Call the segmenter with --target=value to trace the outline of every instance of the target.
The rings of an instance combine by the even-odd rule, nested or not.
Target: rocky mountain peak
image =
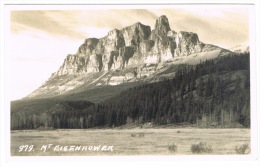
[[[181,31],[177,34],[177,38],[180,40],[186,41],[190,41],[191,43],[195,45],[200,43],[198,36],[196,33],[190,32]]]
[[[65,59],[64,63],[56,74],[59,76],[62,75],[66,75],[76,73],[86,73],[106,71],[113,69],[123,69],[129,66],[135,66],[145,64],[156,64],[167,61],[171,61],[174,57],[187,56],[191,54],[199,53],[206,50],[212,50],[216,47],[209,47],[199,41],[198,35],[196,33],[181,31],[178,33],[171,29],[168,19],[165,15],[161,15],[156,21],[154,30],[151,31],[151,27],[138,22],[137,22],[120,30],[116,29],[116,28],[108,32],[107,35],[100,39],[94,38],[89,38],[85,40],[83,44],[79,47],[78,52],[74,55],[70,55]]]
[[[120,32],[120,30],[119,30],[115,28],[115,29],[112,30],[108,32],[107,36],[117,36]]]
[[[141,41],[148,39],[151,33],[151,29],[150,26],[148,26],[144,25],[139,22],[136,23],[130,26],[123,28],[121,31],[124,37],[126,46],[128,46],[132,45],[137,46],[139,45]]]
[[[80,79],[80,81],[72,79],[74,75],[79,77],[94,76],[100,76],[94,80],[90,78],[85,78],[88,82],[89,85],[98,84],[98,85],[123,83],[130,78],[134,80],[136,76],[142,77],[151,75],[156,72],[157,68],[168,63],[183,63],[186,58],[190,61],[192,58],[187,57],[193,57],[205,59],[210,54],[212,58],[225,53],[231,52],[215,46],[202,43],[196,33],[182,31],[178,32],[172,31],[167,17],[163,15],[156,20],[155,27],[151,32],[151,27],[138,22],[119,30],[118,29],[114,29],[108,32],[107,35],[99,39],[95,38],[87,38],[79,48],[76,54],[70,54],[65,58],[64,62],[57,72],[53,74],[49,80],[40,88],[33,93],[32,93],[31,97],[36,96],[40,94],[50,87],[54,87],[50,91],[54,94],[64,93],[86,83]],[[134,69],[134,71],[128,73],[127,76],[112,76],[114,75],[113,71],[120,71],[122,74],[130,69]],[[65,87],[56,81],[57,85],[53,85],[54,81],[59,80],[59,78],[66,78],[64,82]],[[198,60],[191,62],[200,62]],[[106,74],[110,74],[109,75],[105,77]]]
[[[165,15],[160,16],[156,21],[155,26],[155,33],[160,36],[167,36],[168,31],[170,31],[171,30],[168,19]]]
[[[191,54],[196,53],[202,52],[202,50],[204,46],[204,44],[200,42],[197,34],[192,32],[179,31],[181,32],[177,33],[176,38],[175,38],[177,49],[176,47],[175,54],[177,56],[187,56]]]
[[[81,55],[85,55],[93,53],[92,52],[95,48],[99,40],[100,39],[94,38],[89,38],[84,41],[84,42],[79,48],[77,52],[77,54]]]

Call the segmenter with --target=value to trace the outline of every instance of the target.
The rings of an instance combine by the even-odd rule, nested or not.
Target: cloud
[[[83,39],[91,37],[95,37],[99,38],[106,35],[107,32],[115,28],[120,29],[133,24],[139,21],[144,24],[154,27],[155,21],[160,15],[166,15],[168,18],[172,29],[176,31],[188,31],[197,33],[203,42],[214,44],[225,47],[230,47],[236,43],[242,43],[249,40],[248,13],[248,8],[242,5],[234,6],[219,6],[197,5],[192,6],[178,6],[166,9],[128,9],[122,10],[118,9],[108,10],[105,9],[101,10],[81,10],[45,11],[47,10],[39,11],[13,11],[11,14],[11,30],[14,32],[19,32],[34,29],[56,36],[61,36],[74,39]]]
[[[27,29],[22,28],[24,27],[30,27],[30,28],[39,30],[44,31],[50,34],[58,36],[64,36],[69,35],[73,38],[84,38],[84,36],[80,33],[72,29],[64,23],[66,18],[64,16],[64,19],[59,21],[55,20],[50,17],[48,13],[50,13],[53,11],[12,11],[11,14],[11,31],[14,32],[18,33]],[[69,24],[71,23],[66,23]]]
[[[138,9],[132,10],[95,10],[79,11],[75,10],[53,11],[48,11],[44,10],[40,11],[11,11],[11,31],[16,33],[20,33],[23,31],[27,31],[31,29],[36,29],[39,31],[45,32],[51,35],[58,36],[68,36],[74,39],[80,39],[89,38],[89,34],[92,37],[93,28],[97,28],[97,31],[101,31],[107,30],[107,32],[115,28],[120,29],[133,24],[139,21],[145,24],[151,24],[158,17],[148,10]]]
[[[98,31],[106,29],[108,31],[114,29],[114,28],[121,29],[138,21],[140,21],[145,24],[146,23],[150,23],[149,21],[153,20],[157,17],[152,13],[147,10],[138,9],[134,10],[100,10],[98,11],[94,10],[78,11],[76,10],[72,11],[68,10],[62,11],[25,11],[11,11],[11,31],[16,33],[20,33],[21,31],[25,31],[29,29],[36,29],[40,31],[43,31],[49,34],[57,36],[65,36],[76,39],[83,39],[93,35],[88,32],[89,28],[93,32],[92,28],[97,28],[97,32]],[[82,29],[85,27],[87,29]]]

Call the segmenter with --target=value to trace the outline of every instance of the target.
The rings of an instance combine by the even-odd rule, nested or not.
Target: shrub
[[[143,133],[138,133],[138,137],[144,137],[145,135],[145,133],[141,132]]]
[[[131,137],[136,137],[136,134],[135,133],[131,133]]]
[[[139,132],[141,133],[131,133],[131,137],[144,137],[145,135],[145,133],[143,132]]]
[[[182,131],[178,130],[177,133],[180,133]]]
[[[172,152],[177,152],[177,148],[178,148],[176,144],[175,146],[174,142],[172,145],[168,146],[169,151]]]
[[[250,152],[250,148],[248,144],[242,144],[244,145],[237,146],[236,145],[235,150],[237,154],[248,154]]]
[[[193,144],[191,147],[191,152],[194,153],[208,153],[212,152],[212,147],[206,143],[205,142],[201,142],[198,144]]]

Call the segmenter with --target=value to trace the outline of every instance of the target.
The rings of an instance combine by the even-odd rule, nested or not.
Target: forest
[[[45,112],[38,112],[33,108],[28,107],[21,110],[15,110],[11,108],[11,129],[45,129],[49,128],[58,129],[58,128],[67,129],[100,128],[110,128],[131,125],[135,125],[140,126],[146,123],[152,123],[155,125],[187,125],[195,127],[201,127],[210,128],[215,127],[219,128],[240,127],[250,128],[250,53],[243,53],[220,57],[210,60],[203,61],[196,65],[186,65],[177,71],[174,78],[152,83],[148,83],[125,90],[118,95],[99,103],[95,103],[84,101],[51,101],[46,100],[45,102],[52,105],[47,105],[42,101],[34,104],[39,106],[46,107]]]

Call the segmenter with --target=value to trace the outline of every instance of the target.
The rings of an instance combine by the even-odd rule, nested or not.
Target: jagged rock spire
[[[155,26],[155,33],[159,35],[160,36],[167,36],[168,31],[170,31],[171,30],[168,19],[165,15],[160,16],[156,21]]]

